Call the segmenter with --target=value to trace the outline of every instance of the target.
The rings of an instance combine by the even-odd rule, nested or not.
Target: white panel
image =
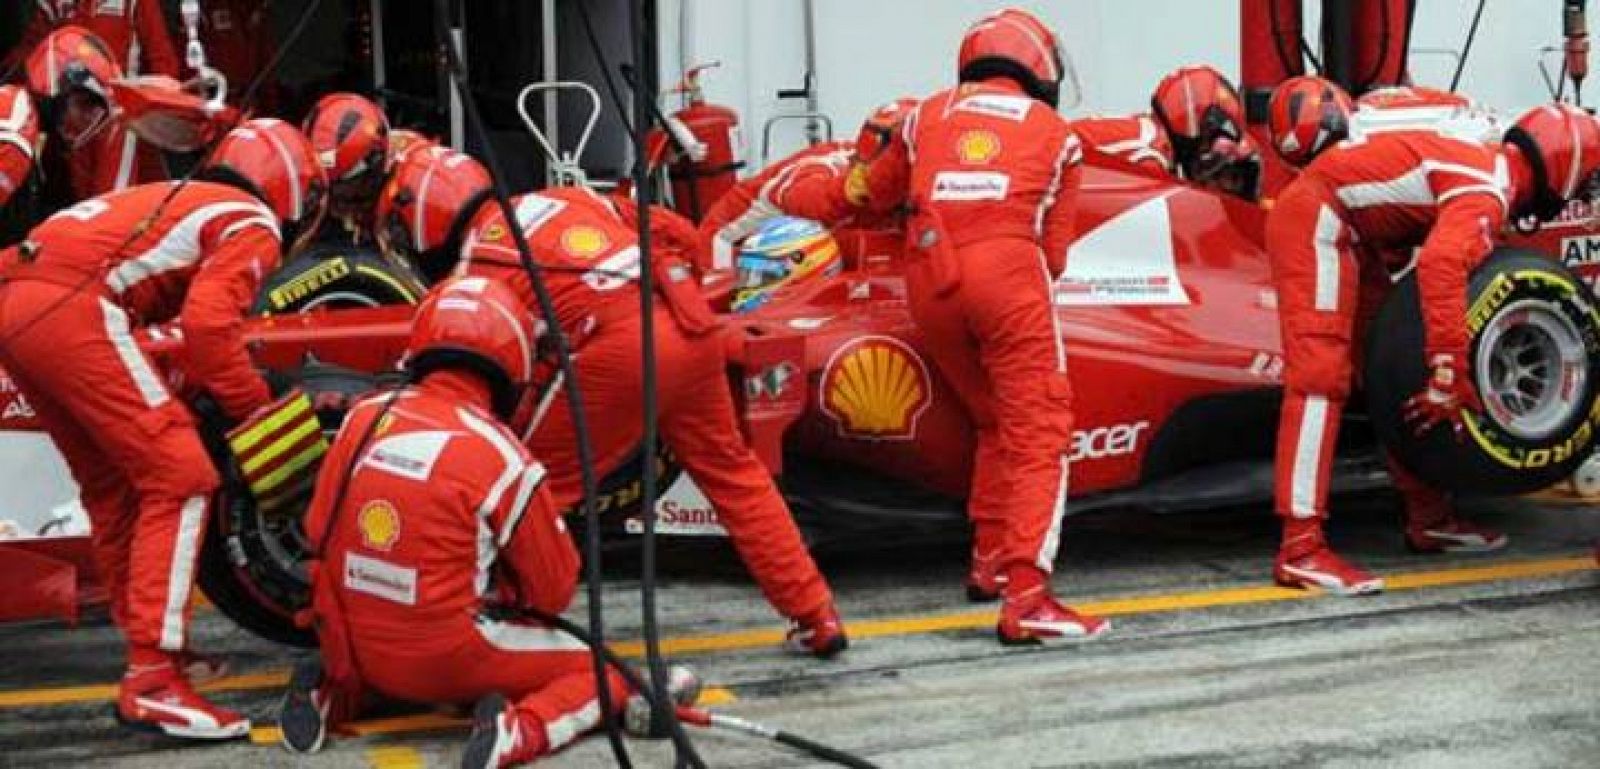
[[[1121,306],[1188,305],[1190,300],[1179,279],[1172,236],[1167,196],[1163,195],[1135,206],[1079,237],[1070,250],[1065,271],[1057,284],[1056,303],[1062,306]]]
[[[78,490],[61,456],[46,433],[32,431],[0,431],[0,528],[16,531],[12,536],[32,536],[54,518],[63,517],[69,522],[64,531],[53,527],[51,534],[85,534],[88,530],[87,516],[77,502]]]

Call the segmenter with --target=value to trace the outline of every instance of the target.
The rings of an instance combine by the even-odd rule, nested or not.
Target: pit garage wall
[[[833,118],[838,134],[852,135],[861,118],[875,106],[903,94],[924,95],[952,81],[955,49],[968,22],[1007,3],[1035,11],[1061,32],[1078,69],[1084,92],[1081,106],[1065,109],[1069,114],[1126,113],[1146,109],[1149,92],[1164,73],[1188,63],[1212,63],[1236,75],[1238,58],[1238,3],[1233,0],[1007,0],[815,0],[819,108]],[[800,101],[778,101],[777,90],[799,87],[804,67],[803,0],[660,0],[661,83],[672,83],[685,64],[720,59],[725,66],[705,78],[707,98],[740,111],[753,157],[760,152],[761,123],[773,115],[802,108]],[[1558,0],[1488,0],[1475,48],[1463,77],[1462,90],[1496,107],[1513,111],[1545,99],[1547,91],[1535,65],[1538,48],[1561,43]],[[1418,83],[1447,87],[1454,60],[1438,51],[1460,49],[1478,0],[1420,0],[1412,53],[1412,70]],[[772,153],[777,158],[804,143],[800,123],[786,123],[775,131]],[[1306,0],[1306,17],[1314,40],[1320,0]],[[1600,39],[1600,8],[1591,2],[1591,38]],[[1600,104],[1600,85],[1585,87],[1593,103]]]

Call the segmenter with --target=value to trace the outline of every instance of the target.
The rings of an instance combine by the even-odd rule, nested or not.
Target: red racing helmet
[[[286,253],[293,253],[314,235],[325,208],[327,196],[327,182],[304,135],[291,124],[274,118],[257,118],[244,123],[227,133],[213,151],[201,172],[202,178],[231,184],[253,193],[271,208],[280,221]]]
[[[0,89],[0,208],[4,207],[15,193],[25,185],[32,175],[40,145],[41,136],[37,112],[27,91],[17,85],[2,85]]]
[[[902,97],[877,108],[862,125],[855,143],[855,157],[859,163],[870,163],[880,155],[891,143],[894,135],[900,128],[909,114],[918,107],[919,100],[908,97]]]
[[[1506,133],[1504,141],[1518,148],[1533,170],[1533,187],[1524,210],[1513,213],[1519,217],[1532,215],[1549,221],[1559,215],[1571,198],[1592,192],[1597,182],[1596,170],[1600,168],[1600,121],[1580,108],[1564,103],[1554,103],[1532,109],[1520,117]]]
[[[1273,147],[1285,161],[1296,167],[1303,167],[1324,150],[1348,136],[1350,117],[1354,108],[1350,96],[1335,83],[1316,76],[1298,76],[1285,81],[1274,90],[1269,103],[1268,122]]]
[[[25,65],[28,88],[42,113],[41,120],[49,131],[58,132],[63,140],[73,147],[81,146],[111,123],[110,84],[123,76],[108,46],[101,39],[82,27],[67,25],[54,30],[32,50]]]
[[[958,54],[958,80],[963,83],[980,81],[996,77],[1007,77],[1017,82],[1032,97],[1048,104],[1053,108],[1058,105],[1064,70],[1063,57],[1058,36],[1033,14],[1016,8],[1007,8],[988,15],[971,26],[963,37]]]
[[[1202,65],[1182,68],[1164,77],[1151,96],[1152,113],[1170,138],[1176,163],[1188,180],[1254,199],[1260,171],[1260,156],[1247,132],[1242,102],[1234,86],[1217,69]]]
[[[331,185],[332,205],[335,213],[342,216],[355,215],[367,207],[382,184],[388,167],[389,129],[387,118],[376,104],[357,94],[342,92],[326,95],[315,104],[305,120],[303,129]]]
[[[490,198],[493,191],[492,179],[480,163],[470,156],[445,147],[431,146],[412,151],[396,166],[377,198],[374,214],[374,232],[381,249],[392,256],[410,261],[430,283],[444,277],[456,264],[467,224],[482,202]]]
[[[436,141],[420,132],[408,129],[394,129],[389,132],[388,139],[388,168],[385,170],[390,172],[411,153],[423,148],[437,145]]]
[[[481,375],[490,386],[493,411],[504,421],[512,418],[533,378],[538,326],[517,294],[503,283],[485,276],[454,277],[436,286],[423,301],[415,315],[403,365],[413,382],[440,369],[462,369]]]

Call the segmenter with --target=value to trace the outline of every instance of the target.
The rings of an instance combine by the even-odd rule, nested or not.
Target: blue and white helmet
[[[840,250],[830,231],[818,222],[795,217],[780,216],[763,223],[759,229],[744,240],[736,257],[736,291],[731,308],[736,313],[748,312],[767,303],[778,290],[814,277],[823,278],[837,276],[842,269]]]

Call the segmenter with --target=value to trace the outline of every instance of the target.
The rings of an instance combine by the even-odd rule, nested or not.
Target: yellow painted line
[[[281,743],[282,731],[277,726],[257,725],[252,727],[249,737],[252,744],[259,745],[277,745]]]
[[[706,687],[700,694],[695,704],[702,707],[709,707],[723,705],[737,701],[737,697],[732,690],[721,687]]]
[[[1144,614],[1315,598],[1322,593],[1269,586],[1242,587],[1073,603],[1080,611],[1106,616]],[[1554,576],[1599,569],[1590,555],[1575,557],[1513,562],[1475,567],[1384,575],[1389,592]],[[852,636],[859,638],[881,637],[985,628],[995,622],[995,610],[983,610],[898,618],[854,620],[848,624]],[[756,629],[736,632],[662,639],[662,647],[665,654],[681,655],[754,648],[780,643],[784,632],[777,629]],[[0,709],[106,701],[116,698],[115,684],[0,691]],[[230,677],[200,688],[204,691],[238,691],[281,687],[287,683],[287,669]],[[613,644],[619,654],[630,657],[642,656],[642,642],[628,641]]]
[[[1087,613],[1104,616],[1132,615],[1304,599],[1321,596],[1321,592],[1270,586],[1243,587],[1073,603],[1074,608]],[[1383,576],[1390,592],[1425,588],[1552,576],[1598,569],[1592,557],[1585,556]],[[915,617],[848,621],[851,637],[866,638],[979,629],[995,624],[996,611],[990,609]],[[722,634],[662,639],[663,654],[677,655],[736,650],[780,643],[784,633],[778,630],[753,630]],[[641,642],[616,643],[617,652],[629,656],[643,656]]]
[[[1600,498],[1594,497],[1585,497],[1575,493],[1568,487],[1561,485],[1522,496],[1523,498],[1542,503],[1570,506],[1595,507],[1600,509]]]
[[[396,746],[389,746],[366,750],[365,755],[368,765],[376,769],[423,769],[427,766],[423,756],[412,748]]]
[[[0,692],[0,707],[25,707],[58,705],[115,700],[118,694],[118,686],[114,684],[16,690]]]
[[[469,726],[471,719],[431,712],[427,713],[351,722],[340,727],[338,731],[355,736],[367,736],[392,733],[446,730]]]
[[[287,685],[290,670],[270,670],[256,673],[229,676],[197,687],[200,692],[231,692],[283,687]]]

